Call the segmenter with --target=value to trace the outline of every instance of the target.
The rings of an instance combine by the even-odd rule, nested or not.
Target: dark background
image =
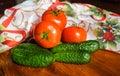
[[[14,0],[0,0],[0,14],[4,14],[3,13],[5,9],[15,5],[16,3],[16,1]]]
[[[75,4],[75,2],[82,3],[86,3],[94,5],[101,8],[105,9],[109,11],[113,11],[112,12],[120,14],[120,0],[70,0],[70,2],[74,2]],[[0,14],[3,14],[5,9],[13,6],[17,4],[16,1],[17,0],[0,0]]]
[[[86,3],[94,5],[101,8],[105,9],[109,11],[113,11],[112,12],[120,14],[120,0],[71,0],[71,2],[75,2]]]

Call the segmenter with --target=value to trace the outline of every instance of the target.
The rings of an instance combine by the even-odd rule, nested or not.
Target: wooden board
[[[35,68],[27,67],[16,64],[14,62],[13,63],[11,58],[10,55],[10,51],[5,52],[0,54],[0,76],[120,76],[120,55],[115,53],[101,50],[98,51],[92,55],[92,59],[90,63],[81,65],[71,64],[67,64],[63,63],[55,62],[50,66],[45,68]]]

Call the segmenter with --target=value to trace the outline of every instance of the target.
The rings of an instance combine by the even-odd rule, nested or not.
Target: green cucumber
[[[40,47],[35,44],[28,43],[24,43],[22,44],[21,44],[12,49],[11,50],[11,56],[12,60],[18,64],[26,66],[35,67],[46,67],[50,65],[55,61],[54,58],[53,54],[49,51],[46,49]]]
[[[69,63],[74,64],[84,64],[89,63],[91,59],[91,55],[89,53],[77,51],[65,51],[63,52],[55,53],[54,56],[55,60],[59,62]]]
[[[84,51],[90,53],[90,54],[95,52],[96,51],[100,48],[100,45],[98,41],[94,40],[89,40],[87,41],[86,41],[78,43],[65,43],[59,44],[59,45],[52,48],[51,49],[51,50],[53,53],[65,51],[69,50],[70,51],[74,51],[72,50],[77,51]]]

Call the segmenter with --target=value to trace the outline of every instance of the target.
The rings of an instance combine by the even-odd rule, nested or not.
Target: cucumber
[[[62,52],[56,53],[54,55],[55,60],[59,62],[69,63],[74,64],[84,64],[89,63],[91,59],[91,55],[90,54],[86,52],[72,51],[66,51]]]
[[[21,65],[33,67],[46,67],[50,65],[55,61],[54,58],[53,54],[49,51],[46,49],[40,47],[35,44],[28,43],[25,43],[21,44],[12,49],[11,50],[11,57],[14,62]]]
[[[63,43],[56,46],[50,49],[53,53],[65,51],[69,50],[70,51],[74,51],[72,50],[77,51],[83,51],[87,52],[91,54],[98,50],[100,47],[100,45],[98,41],[94,40],[89,40],[87,41],[86,41],[78,43]]]

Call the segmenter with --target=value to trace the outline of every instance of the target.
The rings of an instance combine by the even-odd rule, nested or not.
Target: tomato
[[[32,37],[33,37],[33,33],[36,25],[32,25],[29,32],[29,36]]]
[[[59,10],[56,9],[52,10],[46,10],[42,15],[42,20],[51,21],[55,22],[62,31],[65,27],[67,22],[67,20],[66,16],[62,10]]]
[[[57,45],[57,43],[58,45],[61,39],[61,31],[57,25],[53,22],[49,21],[44,21],[40,22],[35,28],[34,33],[33,37],[34,35],[34,40],[35,40],[37,44],[45,48],[51,48]]]
[[[70,26],[66,28],[65,28],[62,33],[62,40],[63,42],[72,43],[79,42],[86,41],[87,33],[84,29],[85,28],[74,26]]]

